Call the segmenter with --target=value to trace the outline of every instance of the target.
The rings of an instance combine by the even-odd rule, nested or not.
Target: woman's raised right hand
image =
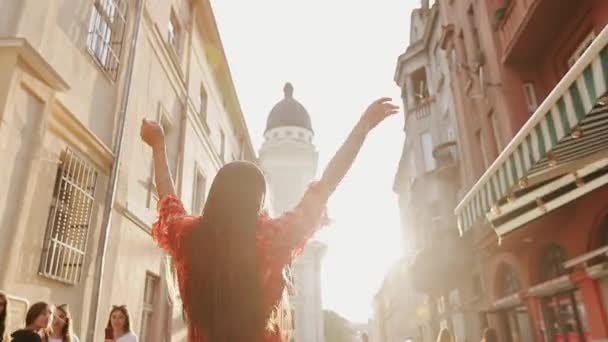
[[[377,126],[381,122],[388,117],[398,113],[399,107],[389,102],[393,99],[386,97],[377,100],[370,104],[361,118],[360,123],[366,126],[367,129],[370,130]]]
[[[160,147],[164,145],[164,133],[162,128],[157,122],[144,119],[143,118],[140,130],[140,135],[143,141],[148,145],[153,148]]]

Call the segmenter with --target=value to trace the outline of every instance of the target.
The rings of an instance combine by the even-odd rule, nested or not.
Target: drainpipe
[[[125,82],[120,105],[119,116],[118,130],[114,146],[114,161],[110,175],[110,179],[105,199],[101,234],[98,247],[98,253],[95,262],[95,274],[97,277],[94,286],[92,294],[91,316],[88,323],[88,328],[86,341],[96,341],[95,334],[97,326],[103,283],[105,263],[108,241],[110,235],[112,215],[115,199],[124,141],[124,132],[126,124],[127,112],[129,101],[137,41],[140,29],[144,8],[144,4],[145,0],[137,0],[136,12],[133,35],[131,39],[129,50],[130,54],[128,60]]]

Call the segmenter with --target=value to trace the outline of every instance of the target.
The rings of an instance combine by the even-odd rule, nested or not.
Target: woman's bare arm
[[[142,120],[141,133],[142,140],[152,148],[156,188],[159,197],[176,194],[172,177],[168,164],[166,154],[166,148],[163,129],[157,123],[152,121]]]
[[[329,163],[322,176],[321,181],[328,189],[332,193],[351,167],[362,146],[369,131],[375,127],[386,118],[397,113],[398,107],[390,103],[391,98],[381,98],[370,105],[367,109],[362,117],[352,130],[348,137]]]
[[[171,173],[169,169],[166,154],[166,148],[164,144],[162,146],[158,146],[153,148],[153,156],[155,177],[155,181],[157,192],[159,197],[162,197],[166,195],[176,195],[176,193]]]

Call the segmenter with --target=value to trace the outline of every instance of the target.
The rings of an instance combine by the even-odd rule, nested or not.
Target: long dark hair
[[[65,323],[61,332],[62,341],[65,342],[71,342],[73,334],[72,319],[71,313],[67,304],[63,304],[56,306],[56,310],[63,312],[65,315]]]
[[[213,182],[203,211],[200,225],[192,230],[186,241],[186,261],[190,269],[183,296],[188,322],[205,334],[204,338],[210,342],[251,342],[263,334],[266,327],[266,317],[263,318],[255,241],[257,222],[266,191],[265,179],[260,169],[254,163],[240,161],[229,163],[220,169]]]
[[[109,315],[107,326],[107,328],[112,328],[111,319],[112,318],[112,314],[118,311],[122,313],[125,317],[125,322],[123,328],[124,332],[126,333],[131,332],[130,321],[130,315],[126,305],[122,305],[118,306],[117,305],[113,305]]]
[[[0,298],[4,303],[4,307],[2,312],[0,312],[0,338],[4,338],[5,336],[7,322],[8,312],[8,297],[2,292],[0,292]]]
[[[51,311],[51,307],[48,303],[44,302],[37,302],[31,306],[27,312],[26,317],[26,327],[28,327],[34,323],[38,317],[44,313],[44,312],[48,312]],[[44,329],[48,329],[48,325],[47,327],[43,327]],[[49,318],[49,322],[50,324],[50,320]]]

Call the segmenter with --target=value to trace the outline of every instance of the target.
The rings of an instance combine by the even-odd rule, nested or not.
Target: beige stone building
[[[237,159],[255,160],[255,153],[251,145],[209,0],[58,0],[54,1],[14,0],[0,2],[0,141],[0,225],[0,289],[10,295],[13,312],[10,329],[21,325],[26,304],[42,300],[56,304],[69,303],[74,316],[75,330],[82,341],[101,340],[111,305],[127,305],[131,314],[133,331],[144,341],[182,341],[187,336],[170,262],[152,240],[149,227],[155,215],[156,197],[152,181],[151,151],[139,141],[139,128],[142,118],[160,120],[167,133],[171,168],[176,177],[178,191],[188,210],[200,213],[211,180],[222,164]]]

